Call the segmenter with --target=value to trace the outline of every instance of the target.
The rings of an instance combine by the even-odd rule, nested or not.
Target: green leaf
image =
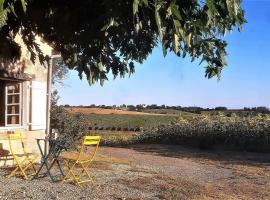
[[[101,30],[101,31],[105,31],[109,29],[111,27],[115,27],[119,26],[119,23],[118,22],[113,19],[115,18],[110,18],[109,22],[104,25]]]
[[[88,82],[90,86],[93,85],[94,82],[93,77],[91,70],[90,69],[88,80]]]
[[[2,11],[0,11],[0,29],[4,26],[6,25],[7,16],[9,11],[10,10],[6,9]]]
[[[186,44],[189,48],[191,43],[191,38],[192,34],[190,32],[185,38],[185,39]]]
[[[174,52],[177,54],[179,51],[179,38],[177,34],[174,34]]]
[[[167,50],[165,46],[165,44],[162,45],[163,56],[165,57],[167,54]]]
[[[98,65],[99,71],[102,72],[104,67],[103,63],[101,62],[99,62]]]
[[[21,2],[24,13],[26,13],[26,8],[27,2],[25,0],[21,0]]]
[[[103,88],[105,80],[104,79],[100,79],[100,84]]]
[[[4,4],[5,0],[0,0],[0,12],[4,10]]]
[[[134,16],[138,11],[138,8],[140,1],[138,0],[133,0],[133,12]]]
[[[9,4],[10,9],[12,13],[13,13],[15,17],[18,17],[15,11],[14,6],[15,5]]]
[[[138,23],[136,23],[135,28],[136,33],[138,33],[140,29],[140,24]]]
[[[183,52],[182,57],[185,58],[186,56],[186,51],[184,49]]]
[[[173,16],[178,20],[182,20],[181,14],[179,8],[180,7],[176,4],[176,0],[175,0],[171,2],[170,5],[170,9]]]
[[[159,10],[161,7],[160,1],[159,3],[157,0],[155,2],[155,18],[158,29],[159,36],[161,41],[163,41],[163,32],[161,23],[161,19],[159,14]]]
[[[148,0],[142,0],[142,1],[145,5],[146,6],[148,7]]]

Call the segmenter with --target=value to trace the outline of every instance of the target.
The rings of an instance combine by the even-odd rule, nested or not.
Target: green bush
[[[58,136],[60,139],[65,141],[67,146],[71,148],[76,148],[80,143],[82,139],[83,135],[84,135],[88,132],[89,126],[83,115],[71,115],[61,107],[58,106],[53,104],[52,106],[51,115],[51,128],[55,130],[58,134]]]
[[[234,116],[229,117],[221,116],[217,116],[215,117],[194,118],[190,120],[184,120],[180,121],[176,124],[159,127],[150,131],[145,132],[133,140],[138,143],[155,143],[176,144],[180,144],[198,147],[202,149],[211,149],[214,147],[220,146],[225,148],[241,150],[264,152],[270,152],[270,121],[269,117],[257,116],[259,117],[246,118]]]

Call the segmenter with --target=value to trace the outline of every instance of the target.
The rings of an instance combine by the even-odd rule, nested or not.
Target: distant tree
[[[246,111],[250,111],[251,109],[247,107],[243,107],[245,108],[242,110]]]
[[[138,111],[142,111],[144,108],[142,104],[138,104],[137,106],[136,104],[136,110]]]
[[[127,105],[128,110],[131,111],[135,111],[136,109],[137,108],[133,105]]]
[[[261,106],[260,107],[256,107],[255,110],[256,112],[265,114],[269,113],[269,109],[267,107]]]
[[[175,106],[176,111],[177,110],[181,110],[183,108],[180,106]]]
[[[229,110],[225,107],[216,107],[215,110],[218,111],[224,111]]]
[[[152,109],[156,109],[160,108],[156,105],[158,104],[152,104],[152,106],[151,104],[149,108]]]

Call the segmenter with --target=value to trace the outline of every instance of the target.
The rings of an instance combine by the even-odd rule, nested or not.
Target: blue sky
[[[158,104],[207,107],[226,106],[230,108],[236,108],[260,106],[265,106],[270,107],[270,0],[246,0],[243,4],[246,14],[247,24],[245,24],[241,33],[235,31],[225,37],[229,44],[227,50],[229,54],[227,58],[228,65],[223,71],[221,80],[204,78],[204,65],[198,66],[198,62],[191,63],[189,59],[181,59],[171,53],[164,58],[160,48],[156,48],[146,61],[141,65],[136,65],[136,73],[129,78],[106,81],[103,87],[97,84],[90,87],[85,79],[80,81],[75,71],[71,71],[68,78],[64,82],[65,86],[57,87],[60,97],[59,104],[82,105],[87,105],[94,104],[98,105],[143,104]]]

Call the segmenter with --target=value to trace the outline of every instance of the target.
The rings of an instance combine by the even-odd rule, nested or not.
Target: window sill
[[[20,129],[24,129],[24,127],[22,126],[7,126],[3,127],[0,127],[0,131],[11,131]]]

